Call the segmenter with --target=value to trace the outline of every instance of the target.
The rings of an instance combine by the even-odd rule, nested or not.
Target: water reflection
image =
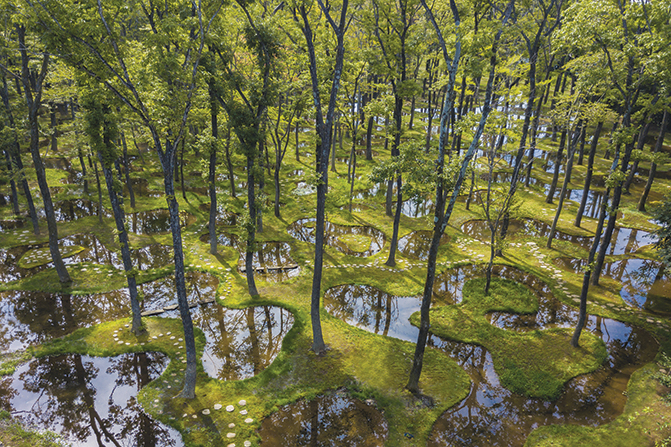
[[[616,227],[613,232],[606,255],[615,255],[630,254],[653,242],[649,232],[641,230],[621,227]],[[511,219],[508,228],[508,233],[511,237],[520,236],[546,238],[550,235],[551,225],[534,219]],[[490,230],[486,220],[470,220],[462,225],[462,231],[474,238],[486,242],[490,242]],[[593,242],[593,237],[572,235],[557,230],[554,236],[556,240],[568,241],[589,251]]]
[[[58,433],[71,445],[79,447],[89,446],[93,447],[130,445],[138,447],[171,446],[183,446],[179,432],[157,422],[143,413],[136,399],[136,395],[141,388],[160,375],[169,362],[165,355],[156,353],[139,353],[110,358],[97,358],[78,355],[56,356],[36,359],[19,367],[11,377],[4,378],[0,385],[0,404],[4,410],[10,411],[22,419],[25,423]]]
[[[173,274],[160,279],[139,285],[137,290],[142,293],[144,297],[140,304],[143,311],[158,310],[177,306],[177,293]],[[190,306],[195,306],[200,303],[209,302],[215,298],[219,280],[211,274],[199,272],[185,272],[187,301]]]
[[[23,220],[0,220],[0,232],[5,232],[19,228],[21,228],[25,225]]]
[[[366,226],[346,226],[330,223],[332,222],[325,222],[324,237],[325,244],[330,246],[348,255],[360,257],[366,257],[371,256],[379,252],[385,244],[385,235],[379,230],[375,228]],[[291,236],[303,242],[315,243],[315,218],[304,218],[293,223],[288,227],[288,231]],[[368,248],[359,251],[349,247],[352,242],[348,241],[348,237],[354,237],[358,239],[367,241],[363,245],[367,245]]]
[[[51,294],[42,292],[12,291],[0,293],[0,351],[7,352],[23,349],[30,345],[38,344],[48,340],[66,335],[81,327],[89,327],[101,321],[108,321],[128,317],[130,313],[129,300],[125,289],[101,294],[83,295]]]
[[[602,317],[590,316],[586,328],[603,339],[607,346],[609,354],[607,361],[597,372],[570,380],[558,401],[550,402],[516,395],[501,386],[490,355],[486,349],[468,344],[447,341],[433,335],[428,343],[450,356],[468,371],[474,385],[468,397],[442,415],[433,427],[429,446],[464,445],[521,446],[530,432],[538,426],[559,423],[597,425],[610,421],[622,412],[626,398],[624,394],[630,375],[644,364],[653,360],[659,346],[652,336],[642,329]],[[409,316],[420,308],[420,297],[395,297],[370,286],[344,285],[327,290],[324,299],[326,311],[350,323],[373,332],[415,342],[419,330],[408,322]],[[577,319],[576,309],[565,305],[554,298],[549,287],[537,278],[515,268],[497,266],[493,272],[496,276],[520,282],[530,287],[539,298],[539,311],[531,315],[517,315],[494,311],[487,316],[491,323],[508,330],[523,331],[555,327],[572,327]],[[434,305],[447,305],[461,302],[461,288],[467,279],[482,276],[481,269],[473,265],[446,271],[438,276],[434,289]]]
[[[226,209],[224,205],[218,203],[217,210],[215,220],[215,227],[224,226],[233,226],[237,225],[239,214],[231,212]],[[210,207],[210,203],[204,203],[199,206],[199,210],[209,213]],[[209,229],[209,222],[207,227]]]
[[[97,216],[99,212],[99,203],[84,199],[71,199],[69,200],[65,200],[54,203],[54,214],[57,222],[70,222],[82,218],[92,216]],[[38,208],[38,217],[44,219],[46,215],[43,208]],[[103,216],[108,217],[112,217],[111,213],[104,208],[102,209]]]
[[[253,254],[252,266],[256,273],[263,275],[264,279],[271,281],[283,281],[297,276],[300,272],[300,268],[291,256],[291,247],[289,243],[272,241],[270,242],[256,242],[257,249]],[[234,235],[225,233],[218,234],[218,242],[220,245],[233,247],[239,252],[238,268],[240,272],[245,273],[246,269],[245,261],[246,257],[246,242]],[[206,234],[200,237],[201,242],[205,243],[209,243],[209,235]]]
[[[158,209],[154,210],[126,214],[126,224],[131,231],[137,234],[147,234],[147,235],[170,232],[170,224],[169,211],[166,209]],[[180,226],[183,228],[196,222],[196,217],[184,211],[180,211]]]
[[[657,313],[671,314],[671,281],[665,267],[661,262],[647,259],[625,259],[604,264],[601,276],[616,280],[622,286],[619,292],[620,297],[629,305]],[[561,257],[552,261],[559,267],[577,274],[582,272],[587,260]]]
[[[398,244],[398,250],[405,256],[409,258],[423,260],[427,260],[431,241],[433,236],[433,231],[429,230],[417,230],[419,231],[414,231],[399,239]],[[438,245],[443,245],[449,241],[449,236],[443,234]]]
[[[319,396],[309,401],[301,400],[293,404],[282,407],[263,421],[259,433],[262,445],[275,446],[336,447],[374,447],[383,446],[388,432],[388,425],[378,410],[368,404],[340,393]]]
[[[284,337],[293,325],[294,319],[290,312],[282,308],[271,306],[260,306],[241,309],[229,309],[215,304],[192,309],[192,317],[196,326],[203,330],[207,341],[202,359],[204,370],[212,377],[224,380],[239,380],[251,377],[259,373],[269,366],[280,351]]]

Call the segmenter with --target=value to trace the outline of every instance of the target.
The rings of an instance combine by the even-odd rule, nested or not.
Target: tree
[[[506,5],[500,19],[500,26],[492,40],[491,46],[489,75],[480,119],[468,149],[461,162],[460,167],[452,180],[446,166],[445,159],[449,129],[449,119],[455,103],[454,94],[455,80],[461,57],[461,21],[455,0],[450,0],[450,8],[456,36],[454,55],[450,57],[442,30],[425,0],[420,0],[438,37],[443,58],[448,68],[448,79],[447,89],[441,113],[436,182],[436,201],[433,233],[427,263],[427,275],[424,287],[420,312],[420,327],[409,380],[406,389],[415,394],[419,393],[419,380],[423,364],[423,357],[429,330],[429,310],[433,294],[438,246],[450,218],[470,162],[477,148],[492,106],[492,96],[497,58],[497,47],[504,29],[513,11],[514,0]],[[451,188],[452,194],[448,204],[446,197]]]
[[[177,150],[183,138],[196,84],[199,62],[211,21],[219,12],[221,5],[214,5],[212,10],[203,9],[200,4],[188,1],[177,1],[158,4],[140,5],[138,10],[126,8],[125,4],[103,4],[101,0],[92,0],[84,2],[56,1],[49,0],[38,4],[26,2],[25,9],[43,32],[43,38],[51,50],[82,74],[98,82],[128,108],[146,128],[150,134],[163,171],[164,190],[169,212],[174,253],[175,281],[179,308],[184,330],[187,359],[184,386],[178,396],[184,398],[194,398],[197,367],[193,325],[186,296],[183,252],[178,203],[175,195],[174,180]],[[129,14],[133,14],[133,30],[121,30]],[[72,21],[71,16],[74,12],[86,20]],[[143,79],[152,79],[152,83],[145,83]]]
[[[131,332],[137,336],[143,332],[141,320],[141,310],[138,298],[137,284],[130,253],[128,235],[125,224],[125,217],[123,207],[123,197],[120,193],[121,185],[114,177],[113,170],[114,164],[118,164],[118,155],[114,142],[118,137],[118,130],[110,106],[105,104],[105,98],[92,94],[83,100],[83,106],[86,110],[86,124],[85,128],[91,142],[91,146],[96,152],[102,168],[112,208],[121,249],[123,266],[125,270],[131,304],[132,316]]]
[[[322,101],[318,69],[319,65],[316,56],[314,35],[310,5],[303,4],[292,6],[292,13],[305,38],[309,60],[309,70],[316,116],[316,129],[318,140],[316,151],[316,174],[319,180],[317,187],[317,197],[315,239],[315,255],[313,279],[311,295],[311,318],[313,334],[313,341],[312,350],[319,355],[325,353],[326,349],[322,333],[320,315],[320,303],[323,262],[326,194],[328,187],[328,163],[331,147],[331,140],[335,111],[343,68],[345,51],[344,38],[350,22],[348,15],[349,0],[344,0],[340,6],[340,17],[337,23],[332,14],[337,12],[337,6],[322,0],[316,0],[320,12],[324,17],[336,40],[330,85],[330,90],[325,114],[323,109],[325,105]]]
[[[44,81],[47,75],[50,61],[50,55],[38,49],[29,48],[26,42],[26,35],[27,29],[25,23],[15,23],[16,42],[20,56],[20,75],[14,72],[4,65],[0,65],[1,69],[21,83],[28,110],[28,117],[30,137],[30,149],[44,206],[48,229],[49,247],[58,277],[61,284],[69,284],[71,280],[62,258],[58,244],[58,233],[54,209],[44,167],[39,149],[39,127],[38,116],[42,101],[45,85]],[[40,68],[35,68],[31,55],[38,55],[37,62]]]

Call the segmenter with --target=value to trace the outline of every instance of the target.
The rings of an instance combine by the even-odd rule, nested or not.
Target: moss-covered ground
[[[183,229],[187,269],[210,272],[221,280],[216,296],[222,305],[236,308],[266,304],[284,307],[293,313],[295,322],[273,364],[252,379],[228,382],[211,379],[200,368],[195,400],[172,399],[181,386],[182,351],[166,334],[182,338],[181,321],[155,317],[143,319],[149,332],[138,339],[128,332],[125,320],[104,323],[38,346],[19,358],[2,362],[5,373],[28,356],[69,352],[105,356],[141,351],[162,351],[172,359],[164,374],[141,391],[139,398],[148,414],[180,430],[188,446],[227,445],[228,424],[236,423],[236,440],[250,439],[257,446],[259,422],[282,405],[344,387],[357,397],[374,398],[389,424],[388,446],[424,446],[435,419],[446,409],[467,396],[470,379],[454,360],[428,348],[420,385],[423,393],[434,398],[435,406],[429,406],[404,391],[415,345],[361,330],[321,312],[324,336],[330,350],[319,358],[311,352],[310,296],[314,245],[294,240],[287,232],[288,225],[303,217],[314,217],[315,194],[302,196],[291,193],[301,178],[287,175],[297,169],[310,172],[314,158],[303,153],[300,162],[288,155],[281,169],[281,217],[274,217],[270,202],[264,212],[260,240],[289,242],[292,258],[302,267],[299,276],[280,283],[258,277],[259,298],[249,297],[244,276],[236,270],[239,254],[233,247],[221,247],[214,256],[200,239],[207,231],[205,180],[202,175],[186,175],[184,197],[179,180],[176,185],[180,208],[196,218]],[[495,281],[491,296],[482,295],[480,279],[468,283],[463,304],[432,310],[433,331],[442,336],[487,347],[490,351],[503,384],[515,392],[532,396],[555,397],[569,378],[594,370],[604,358],[604,346],[595,336],[584,332],[580,350],[569,349],[569,331],[546,330],[515,334],[489,325],[485,313],[494,310],[523,313],[535,311],[534,292],[506,282]],[[366,259],[349,256],[327,246],[322,291],[339,284],[368,284],[400,297],[421,294],[426,274],[424,263],[398,255],[396,268],[385,268],[394,220],[385,215],[383,194],[355,201],[357,212],[346,212],[350,186],[346,180],[347,165],[339,161],[331,174],[326,219],[342,225],[370,225],[384,232],[388,240],[382,252]],[[628,400],[624,413],[612,422],[600,427],[560,426],[540,427],[527,439],[528,446],[571,445],[652,445],[670,435],[671,410],[663,397],[668,391],[657,378],[659,367],[650,363],[633,375],[628,388]],[[548,284],[560,301],[575,307],[583,276],[559,270],[551,264],[554,257],[587,257],[587,250],[565,241],[554,241],[552,249],[546,249],[544,239],[521,234],[512,236],[499,262],[518,267]],[[19,281],[0,284],[0,290],[39,290],[48,292],[81,294],[107,291],[125,287],[125,274],[109,265],[88,263],[68,267],[74,282],[62,287],[53,269],[47,269]],[[604,277],[599,286],[591,287],[587,312],[645,327],[660,341],[662,352],[671,353],[669,319],[622,303],[619,282]],[[446,232],[451,240],[439,249],[439,271],[455,263],[483,264],[488,258],[489,246],[462,233],[462,223],[483,216],[474,203],[468,211],[460,200]],[[146,180],[146,193],[138,196],[134,211],[126,204],[126,212],[165,208],[160,171],[155,155],[145,151],[133,162],[143,169],[132,171],[132,177]],[[117,247],[113,220],[91,216],[59,224],[59,236],[92,232],[110,249]],[[516,215],[552,223],[557,204],[546,204],[542,185],[518,191],[520,205]],[[637,194],[623,197],[619,225],[650,231],[655,228],[648,214],[636,211]],[[373,162],[359,157],[355,193],[368,191],[374,186],[366,177],[378,160],[390,156],[383,148],[381,132],[375,138],[377,155]],[[42,235],[34,236],[24,227],[3,232],[0,249],[46,242],[46,224],[42,222]],[[593,236],[596,220],[586,217],[581,228],[573,227],[577,207],[573,202],[563,212],[557,229],[570,235]],[[55,201],[83,197],[81,185],[64,184],[62,170],[48,169],[50,185],[57,185]],[[243,212],[245,192],[237,189],[237,197],[232,197],[227,179],[218,180],[220,207],[231,212]],[[401,217],[399,236],[432,228],[432,215],[418,218]],[[171,243],[170,234],[131,235],[132,247]],[[244,399],[251,423],[243,423],[238,413],[215,409],[215,405],[234,405]],[[139,272],[140,283],[171,274],[171,266]],[[653,202],[671,189],[669,181],[661,179],[653,185]],[[631,255],[609,256],[607,262],[630,257],[654,258],[654,251],[644,248]],[[575,166],[571,187],[581,189],[586,166]],[[201,172],[201,160],[188,155],[184,173]],[[354,250],[363,249],[368,242],[359,236],[342,238]],[[29,267],[43,263],[34,250],[22,266]],[[609,161],[598,159],[594,170],[602,174],[609,168]],[[89,177],[89,200],[97,202],[94,177]],[[549,181],[552,176],[535,167],[534,176],[541,181]],[[220,231],[242,235],[242,227],[225,225]],[[61,153],[78,166],[74,153],[65,145]],[[0,207],[0,219],[12,219],[10,207]],[[265,194],[274,197],[272,182],[267,181]],[[543,142],[542,150],[553,150],[557,143]],[[233,157],[234,166],[244,166],[240,154]],[[202,350],[205,338],[198,332],[198,347]],[[347,157],[348,150],[338,150],[338,157]],[[115,329],[122,344],[110,337]],[[313,137],[307,134],[300,136],[305,141]]]

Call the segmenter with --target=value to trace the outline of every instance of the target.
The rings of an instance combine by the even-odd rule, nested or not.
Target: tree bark
[[[24,93],[28,108],[28,115],[30,130],[30,150],[37,176],[38,183],[43,200],[48,229],[49,247],[58,277],[61,284],[69,284],[71,280],[62,258],[58,244],[58,235],[53,203],[47,181],[44,167],[39,150],[39,130],[38,115],[43,89],[43,83],[47,73],[49,62],[49,55],[44,55],[39,73],[30,72],[28,50],[25,44],[25,27],[21,25],[16,25],[19,41],[19,51],[21,55],[22,67],[21,77]]]
[[[645,212],[646,208],[645,207],[650,190],[656,174],[657,165],[653,158],[647,182],[638,205],[638,211]],[[653,152],[654,155],[661,150],[667,126],[669,112],[665,109],[663,116],[662,122],[657,140]]]
[[[585,210],[591,185],[591,181],[593,173],[594,160],[595,158],[599,136],[603,127],[603,121],[598,121],[592,140],[589,154],[584,187],[583,189],[583,193],[574,224],[576,227],[580,227],[582,218]]]

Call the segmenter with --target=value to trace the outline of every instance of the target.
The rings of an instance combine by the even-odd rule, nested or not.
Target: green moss
[[[564,329],[553,329],[516,332],[501,329],[490,324],[486,317],[486,313],[497,311],[516,313],[532,313],[538,309],[538,300],[527,287],[510,281],[493,278],[488,297],[484,293],[484,278],[468,280],[463,289],[464,299],[460,305],[440,307],[431,309],[431,332],[442,337],[462,342],[476,344],[484,347],[490,351],[494,365],[503,386],[516,393],[536,398],[553,399],[558,397],[565,383],[573,377],[596,370],[607,357],[604,341],[589,333],[584,333],[579,348],[573,348],[570,344],[572,331]],[[418,326],[419,314],[415,312],[410,321]]]
[[[53,432],[45,431],[41,431],[25,428],[19,421],[3,418],[0,422],[0,445],[15,447],[60,447],[65,445],[59,436]]]
[[[45,247],[41,248],[36,248],[27,251],[18,262],[19,267],[26,269],[32,268],[48,264],[53,262],[49,247]],[[85,250],[85,248],[77,245],[71,246],[61,246],[59,248],[62,258],[67,258],[72,256]]]
[[[525,443],[525,447],[572,447],[578,445],[588,447],[600,447],[606,445],[622,447],[637,447],[645,445],[663,446],[668,444],[671,439],[671,409],[663,397],[667,389],[661,389],[655,377],[656,365],[648,364],[632,375],[627,388],[628,397],[623,414],[611,422],[597,427],[573,425],[553,425],[541,427],[532,432]]]
[[[352,251],[359,252],[363,252],[369,249],[371,244],[371,238],[367,236],[361,235],[349,234],[351,235],[343,235],[338,237],[338,239],[347,245]]]
[[[15,371],[16,367],[32,358],[32,356],[29,352],[25,351],[19,351],[15,352],[0,354],[0,376],[12,375]]]

